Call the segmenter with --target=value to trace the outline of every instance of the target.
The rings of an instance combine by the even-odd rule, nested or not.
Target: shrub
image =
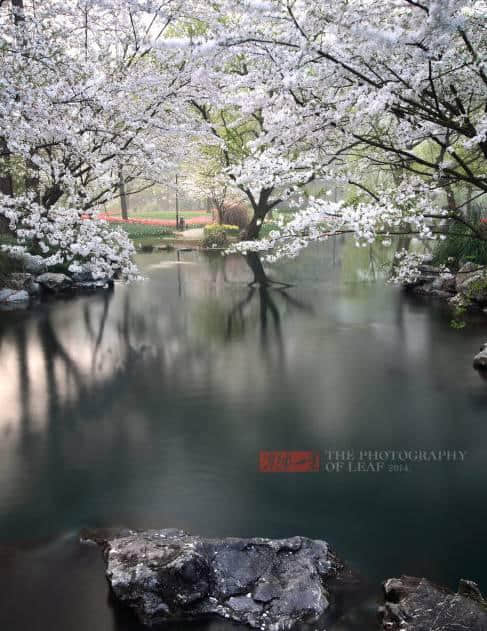
[[[240,233],[240,228],[235,225],[226,225],[212,224],[204,227],[204,236],[203,245],[208,248],[225,248],[228,244],[228,236],[238,236]]]
[[[38,256],[47,268],[54,269],[60,265],[69,269],[72,273],[84,271],[91,272],[95,278],[111,278],[115,276],[129,279],[137,277],[137,270],[132,260],[134,249],[125,232],[116,229],[105,221],[100,221],[76,207],[70,207],[57,204],[51,207],[47,214],[45,208],[26,195],[11,197],[3,195],[0,206],[0,214],[9,219],[9,228],[16,238],[13,244],[3,244],[1,248],[15,258]]]
[[[0,251],[0,288],[6,287],[10,287],[11,281],[11,274],[18,272],[24,272],[24,267],[22,261],[18,259],[10,257],[7,253]]]
[[[248,210],[244,203],[237,201],[232,202],[228,202],[224,205],[222,214],[223,220],[226,225],[231,224],[229,225],[237,226],[241,230],[247,228],[249,221],[249,215]]]
[[[174,234],[173,229],[165,226],[139,223],[128,223],[111,221],[110,224],[122,229],[127,233],[128,237],[134,240],[148,237],[157,238],[155,239],[170,237]]]
[[[464,263],[471,262],[482,265],[487,265],[487,240],[480,239],[474,235],[468,227],[458,222],[452,221],[449,225],[445,240],[438,242],[433,253],[433,262],[439,265],[443,264],[450,267],[458,267]],[[475,209],[469,213],[467,220],[482,232],[486,232],[487,226],[481,219],[481,213],[480,209]]]

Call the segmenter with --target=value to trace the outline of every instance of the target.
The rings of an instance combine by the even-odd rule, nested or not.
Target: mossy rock
[[[466,274],[462,274],[459,279],[457,275],[457,289],[463,296],[476,303],[483,306],[487,305],[487,270],[484,269]]]

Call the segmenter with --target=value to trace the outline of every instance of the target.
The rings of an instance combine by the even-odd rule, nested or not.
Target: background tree
[[[25,186],[13,197],[3,193],[0,197],[0,214],[7,219],[23,250],[32,241],[47,265],[84,265],[98,274],[132,273],[134,269],[129,259],[132,248],[125,235],[112,230],[93,218],[98,206],[119,193],[119,168],[123,163],[125,184],[140,178],[158,179],[173,162],[181,143],[176,142],[178,119],[175,99],[188,83],[192,68],[184,63],[184,53],[157,47],[174,17],[174,4],[168,1],[151,8],[138,0],[68,3],[54,1],[26,8],[22,16],[22,42],[18,37],[19,26],[8,11],[0,11],[0,53],[3,72],[0,99],[0,136],[3,140],[2,156],[11,177],[14,163],[18,174],[23,171]]]

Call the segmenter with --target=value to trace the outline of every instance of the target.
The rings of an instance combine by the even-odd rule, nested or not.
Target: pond
[[[195,252],[141,254],[138,261],[148,280],[114,288],[114,292],[45,303],[32,310],[0,314],[0,629],[26,630],[115,631],[141,628],[129,615],[111,605],[98,549],[77,544],[77,533],[84,526],[175,527],[206,536],[256,536],[283,537],[298,534],[327,540],[372,586],[389,577],[404,574],[424,576],[454,587],[462,576],[487,587],[487,558],[485,541],[487,469],[487,385],[471,367],[472,357],[486,338],[481,318],[472,318],[461,332],[450,325],[451,315],[443,304],[414,299],[382,281],[384,254],[343,242],[311,247],[297,259],[265,267],[241,257],[208,256]],[[258,467],[260,450],[312,450],[321,454],[320,473],[262,473]],[[409,461],[404,468],[358,471],[347,463],[338,473],[329,463],[353,450],[352,464],[369,452],[446,454],[452,457],[421,462]],[[375,629],[376,587],[353,614],[331,629]],[[231,624],[199,622],[187,628],[228,630]],[[264,273],[280,283],[248,285]]]

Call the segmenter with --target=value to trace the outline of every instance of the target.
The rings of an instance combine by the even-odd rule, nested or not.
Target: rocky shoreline
[[[258,538],[246,539],[233,538],[213,539],[189,535],[181,530],[166,529],[145,531],[84,531],[80,541],[96,543],[102,547],[108,581],[115,600],[131,609],[142,623],[150,627],[164,622],[213,617],[226,619],[265,631],[287,631],[293,629],[324,629],[347,618],[347,604],[342,597],[344,586],[360,581],[337,556],[327,542],[298,537],[279,540]],[[462,579],[457,594],[426,579],[403,576],[386,580],[383,585],[384,604],[378,607],[377,631],[487,631],[487,604],[476,584]]]
[[[399,579],[394,578],[385,581],[384,586],[385,605],[379,609],[379,614],[382,619],[382,629],[389,631],[485,631],[487,627],[487,602],[483,597],[477,585],[473,582],[461,579],[457,593],[436,584],[426,579],[413,577],[403,576]]]
[[[455,274],[441,266],[435,266],[428,262],[424,262],[419,268],[419,276],[414,280],[403,284],[405,291],[418,295],[435,297],[446,301],[452,309],[454,317],[460,317],[466,312],[484,312],[487,316],[487,267],[469,262],[460,267]],[[473,367],[480,372],[487,372],[487,344],[484,344],[473,360]]]
[[[68,276],[62,273],[46,272],[40,273],[19,272],[11,274],[8,280],[8,287],[0,288],[0,308],[24,308],[44,297],[60,295],[71,295],[86,292],[111,289],[114,284],[113,279],[95,279],[90,272],[76,273]]]
[[[404,284],[405,290],[419,295],[434,296],[445,300],[455,309],[462,309],[476,311],[482,311],[487,314],[487,268],[473,263],[465,263],[455,274],[441,266],[436,266],[426,262],[419,266],[419,274],[416,279]]]

